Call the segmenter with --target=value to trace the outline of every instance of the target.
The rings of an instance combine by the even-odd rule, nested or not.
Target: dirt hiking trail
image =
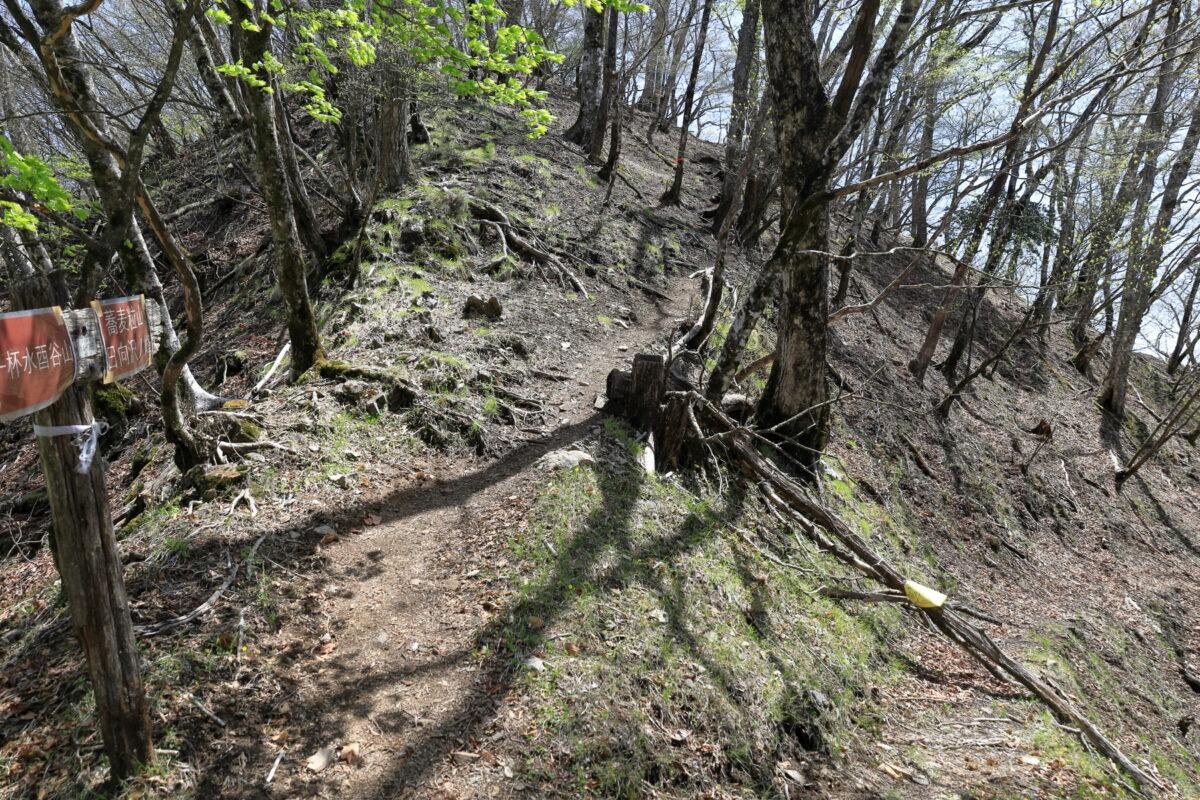
[[[429,469],[380,492],[376,523],[341,539],[331,553],[331,564],[312,598],[324,621],[319,669],[299,678],[298,690],[280,709],[307,740],[289,749],[264,797],[322,796],[349,798],[521,796],[527,788],[512,777],[512,765],[487,750],[492,721],[500,715],[511,669],[530,668],[498,651],[495,657],[482,657],[480,649],[502,634],[510,608],[480,598],[488,589],[474,578],[482,564],[502,571],[507,564],[488,537],[496,522],[523,514],[546,472],[536,462],[547,453],[570,445],[601,424],[601,412],[595,408],[610,369],[628,362],[637,350],[661,343],[685,314],[689,280],[678,277],[667,291],[674,300],[648,299],[636,304],[629,327],[607,326],[608,335],[583,341],[577,349],[564,350],[560,369],[570,380],[544,381],[546,407],[554,410],[558,424],[499,458],[463,462],[449,455],[435,456]],[[339,759],[318,773],[305,766],[305,757],[326,748],[323,756]]]

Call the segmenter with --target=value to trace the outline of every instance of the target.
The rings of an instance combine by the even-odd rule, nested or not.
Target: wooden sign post
[[[46,308],[67,299],[56,295],[47,278],[37,278],[13,291],[18,305],[38,309],[25,318],[38,321],[35,329],[0,319],[0,343],[7,352],[2,401],[20,406],[15,412],[6,404],[0,410],[17,414],[38,406],[33,421],[52,514],[52,544],[74,631],[86,655],[103,739],[114,780],[124,779],[152,761],[153,752],[146,698],[108,500],[102,459],[96,453],[100,423],[94,419],[88,389],[76,381],[101,378],[98,355],[85,343],[98,340],[98,318],[92,311],[47,313]],[[45,395],[66,374],[61,363],[55,368],[51,347],[65,334],[72,351],[70,377],[57,399]],[[29,360],[25,360],[24,339],[4,340],[7,332],[24,335],[28,329],[29,336],[46,335],[46,340],[30,340]],[[15,351],[15,365],[7,359]]]

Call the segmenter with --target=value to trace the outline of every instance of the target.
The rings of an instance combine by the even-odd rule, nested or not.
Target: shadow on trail
[[[742,497],[731,489],[720,509],[694,510],[679,524],[657,532],[634,526],[635,512],[646,488],[644,471],[629,459],[597,466],[599,502],[585,518],[573,525],[568,540],[560,542],[546,575],[508,608],[502,609],[475,631],[467,644],[420,663],[395,663],[368,673],[356,672],[354,663],[327,662],[320,665],[334,673],[320,684],[330,690],[322,696],[321,708],[334,710],[330,715],[345,719],[347,712],[404,735],[404,749],[390,757],[377,750],[373,758],[390,758],[382,776],[354,790],[367,798],[395,796],[423,785],[451,755],[479,737],[527,666],[524,661],[545,643],[545,633],[578,599],[578,586],[599,593],[637,583],[654,594],[666,612],[669,634],[701,663],[737,714],[745,714],[746,696],[735,673],[707,654],[707,647],[695,631],[704,625],[692,616],[685,587],[677,576],[667,583],[658,568],[704,545],[721,523],[742,513]],[[444,495],[437,489],[405,489],[386,498],[386,505],[402,507],[387,512],[385,519],[393,521],[442,506],[462,503],[465,498],[518,473],[543,452],[580,436],[595,422],[595,417],[568,427],[508,458],[446,484],[452,491]],[[459,668],[473,656],[480,658],[474,685],[457,697],[453,706],[432,720],[418,720],[398,707],[379,712],[377,700],[381,693],[421,674]],[[207,770],[200,796],[270,796],[268,790],[219,784],[223,777]],[[338,740],[337,720],[323,716],[303,722],[304,733],[320,746]],[[264,741],[246,744],[241,755],[248,764],[269,765],[276,752]],[[771,785],[770,767],[743,763],[752,782],[765,792]],[[759,589],[748,566],[739,571],[743,580]],[[329,787],[318,780],[307,787],[315,794]],[[295,756],[305,754],[294,749],[288,759],[296,770]],[[528,622],[533,616],[542,620],[535,630]]]
[[[654,565],[673,560],[701,545],[712,533],[712,520],[693,512],[678,527],[649,538],[631,526],[646,484],[641,468],[633,464],[605,464],[598,468],[600,503],[577,525],[566,544],[560,544],[548,575],[526,595],[488,621],[472,636],[470,645],[418,669],[449,668],[470,653],[488,652],[473,689],[457,699],[457,704],[432,725],[413,732],[402,755],[389,764],[385,774],[371,786],[361,789],[366,796],[384,796],[421,786],[452,753],[480,735],[525,667],[525,661],[546,641],[544,632],[576,602],[578,587],[585,586],[598,593],[639,583],[657,595],[668,616],[668,625],[675,638],[703,658],[703,648],[689,630],[687,606],[680,586],[666,587]],[[403,667],[374,673],[342,694],[329,697],[329,707],[343,708],[357,696],[391,685],[413,673],[413,668]],[[702,659],[705,666],[735,702],[740,695],[735,678],[712,660]],[[543,620],[535,630],[528,621],[535,616]]]

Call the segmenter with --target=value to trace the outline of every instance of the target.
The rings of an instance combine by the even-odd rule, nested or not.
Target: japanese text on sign
[[[110,383],[134,374],[150,364],[153,348],[143,296],[136,296],[98,301],[93,303],[100,325],[100,332],[106,359],[105,383]]]
[[[2,353],[0,364],[0,421],[9,421],[50,405],[75,380],[76,362],[71,337],[59,307],[52,307],[27,311],[0,314],[0,346]]]

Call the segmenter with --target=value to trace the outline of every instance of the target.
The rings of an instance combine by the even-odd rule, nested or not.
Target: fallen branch
[[[807,537],[842,560],[883,584],[893,594],[904,593],[906,580],[900,571],[874,552],[867,543],[833,512],[763,456],[749,436],[742,434],[716,439],[730,458],[770,493],[763,492],[769,499],[773,496],[784,503],[787,511]],[[1142,788],[1164,788],[1161,782],[1135,764],[1073,705],[1064,693],[1008,655],[985,633],[964,619],[961,610],[952,607],[922,608],[912,605],[936,628],[966,651],[991,673],[1006,680],[1010,677],[1042,700],[1062,721],[1075,727],[1092,747],[1118,765]],[[702,405],[707,420],[719,430],[734,431],[740,426],[719,409],[693,393],[694,400]]]
[[[818,592],[824,596],[837,599],[851,599],[865,602],[882,603],[908,603],[909,599],[905,594],[891,592],[885,593],[862,592],[831,587],[822,587]],[[966,615],[997,625],[1004,624],[1002,620],[985,613],[957,603],[947,602],[945,606]]]
[[[932,470],[929,466],[917,445],[907,436],[901,433],[900,437],[913,456],[915,462],[919,469],[929,478],[934,478],[935,476]]]
[[[628,284],[640,289],[648,294],[662,300],[669,301],[673,300],[670,296],[648,284],[631,277],[626,276]]]
[[[282,363],[284,359],[290,351],[291,345],[290,341],[284,344],[268,371],[258,383],[251,389],[246,398],[248,400],[252,399],[263,390],[263,389]]]
[[[263,533],[253,544],[247,556],[243,561],[236,564],[222,583],[206,600],[190,612],[168,620],[134,627],[135,632],[144,637],[156,636],[192,621],[213,608],[219,599],[235,580],[243,564],[249,565],[267,534]]]
[[[194,706],[201,711],[204,715],[223,728],[226,727],[226,722],[215,714],[201,703],[195,696],[189,693],[187,696]]]
[[[827,324],[831,324],[848,315],[871,311],[877,308],[892,292],[901,287],[901,283],[913,269],[918,262],[918,258],[913,258],[905,269],[890,283],[879,292],[873,299],[866,303],[857,305],[845,306],[829,314],[826,319]]]
[[[257,441],[253,442],[218,442],[216,446],[221,450],[225,452],[240,453],[254,452],[264,450],[279,450],[294,455],[299,455],[299,452],[294,449],[272,441]]]
[[[775,357],[774,351],[761,357],[735,374],[734,379],[739,384],[747,377],[756,372],[773,364]]]

